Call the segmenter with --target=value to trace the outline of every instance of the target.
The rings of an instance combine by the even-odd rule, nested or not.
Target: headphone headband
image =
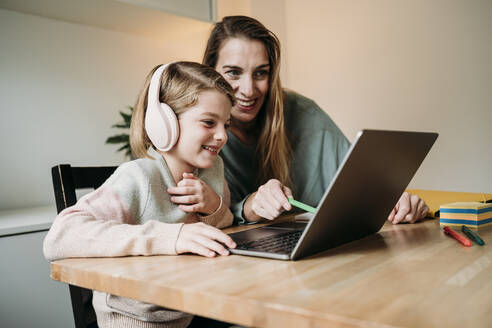
[[[156,69],[152,76],[148,92],[147,107],[152,106],[159,106],[160,102],[159,98],[161,86],[160,80],[164,71],[171,63],[166,64],[162,65]]]

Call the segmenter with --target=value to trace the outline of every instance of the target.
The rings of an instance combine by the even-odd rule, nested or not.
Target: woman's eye
[[[268,77],[269,73],[269,71],[267,70],[258,70],[260,71],[255,71],[254,76],[257,79],[263,79],[267,77]]]
[[[226,75],[232,78],[236,78],[240,75],[240,71],[238,70],[232,69],[234,70],[229,70],[225,72]]]

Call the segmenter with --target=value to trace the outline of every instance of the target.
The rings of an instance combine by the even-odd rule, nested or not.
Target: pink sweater
[[[234,220],[229,208],[229,192],[224,179],[222,160],[218,156],[212,168],[197,170],[196,175],[210,186],[221,198],[221,204],[213,214],[206,216],[185,213],[175,204],[170,201],[170,196],[167,192],[167,188],[176,184],[162,156],[153,150],[149,150],[149,154],[156,159],[140,159],[122,164],[108,180],[99,188],[81,198],[75,205],[64,210],[56,218],[44,241],[43,249],[46,259],[53,260],[74,257],[109,257],[135,255],[176,255],[175,245],[183,223],[200,221],[221,228],[231,225]],[[100,327],[186,327],[193,317],[184,313],[166,310],[156,306],[103,293],[95,292],[93,302]]]

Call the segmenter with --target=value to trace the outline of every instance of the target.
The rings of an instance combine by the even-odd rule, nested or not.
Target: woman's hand
[[[269,220],[272,220],[279,216],[284,210],[291,210],[291,206],[287,198],[292,197],[292,193],[290,189],[282,184],[279,180],[271,179],[268,182],[258,188],[259,189],[247,199],[243,208],[243,213],[248,221],[256,221],[261,218],[265,218]]]
[[[388,221],[392,222],[394,224],[405,222],[414,223],[419,220],[423,219],[427,214],[429,212],[429,208],[422,199],[415,195],[411,195],[407,192],[404,192],[400,198],[398,202],[388,217]]]
[[[183,179],[177,183],[177,186],[168,188],[168,193],[172,195],[170,199],[172,202],[178,204],[180,209],[186,212],[196,212],[208,215],[214,213],[220,205],[220,198],[217,194],[207,183],[196,177],[191,173],[183,173]]]
[[[197,223],[183,225],[176,243],[176,252],[179,254],[190,252],[207,257],[215,257],[216,254],[225,256],[229,255],[229,251],[224,246],[224,245],[230,248],[235,248],[236,246],[235,242],[227,235],[220,230],[216,228],[201,222]]]

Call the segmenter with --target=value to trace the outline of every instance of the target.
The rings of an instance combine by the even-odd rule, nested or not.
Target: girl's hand
[[[411,195],[407,192],[404,192],[400,198],[398,202],[388,217],[388,221],[392,222],[394,224],[405,222],[414,223],[424,218],[427,214],[429,212],[429,208],[422,199],[415,195]]]
[[[246,218],[250,221],[257,220],[260,218],[265,218],[269,220],[272,220],[279,216],[283,211],[292,209],[287,197],[292,197],[292,193],[290,189],[282,184],[279,180],[271,179],[268,182],[258,188],[256,192],[250,196],[246,202],[244,210]]]
[[[183,225],[176,243],[176,252],[179,254],[190,252],[207,257],[215,257],[216,254],[225,256],[229,255],[229,251],[223,246],[225,245],[230,248],[235,248],[236,246],[235,242],[227,235],[218,229],[204,223],[200,222],[199,223],[187,224]]]
[[[171,187],[167,189],[168,193],[172,195],[170,199],[173,203],[179,204],[179,208],[185,212],[196,212],[208,215],[214,213],[220,205],[220,198],[214,190],[207,184],[200,179],[196,177],[191,173],[184,173],[182,180],[178,182],[176,187]]]

